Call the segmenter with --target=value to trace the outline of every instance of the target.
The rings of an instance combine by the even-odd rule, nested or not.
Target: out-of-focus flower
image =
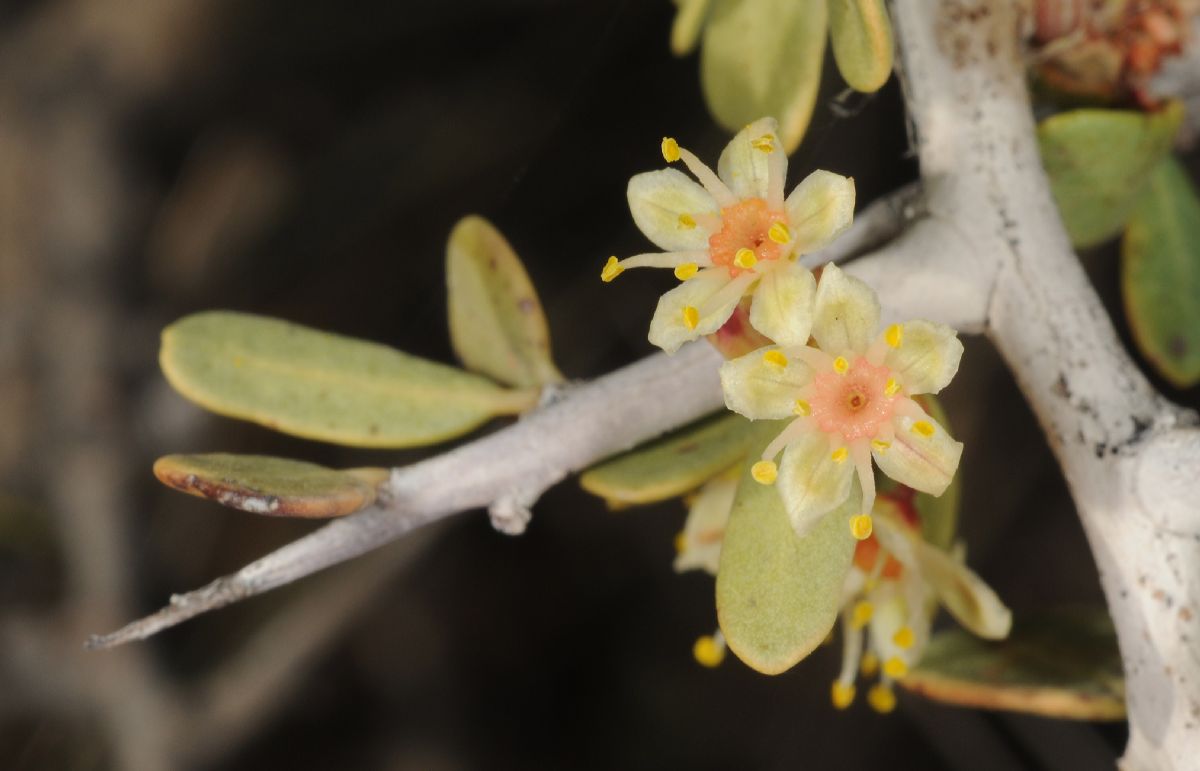
[[[754,295],[748,318],[753,328],[781,345],[801,345],[808,339],[816,284],[812,272],[795,262],[800,255],[823,247],[850,225],[854,207],[854,181],[827,171],[814,171],[784,199],[787,162],[773,118],[761,118],[739,132],[721,154],[716,173],[671,138],[662,140],[663,157],[669,162],[682,161],[700,184],[676,169],[666,169],[635,175],[628,185],[628,200],[635,223],[664,252],[641,254],[621,260],[611,257],[600,275],[607,283],[631,267],[670,267],[683,284],[662,295],[650,326],[649,341],[671,353],[687,341],[716,332],[731,316],[745,293]]]

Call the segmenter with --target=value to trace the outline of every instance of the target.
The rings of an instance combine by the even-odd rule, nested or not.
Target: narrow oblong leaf
[[[1171,157],[1161,163],[1152,176],[1145,195],[1134,210],[1122,244],[1121,284],[1125,308],[1135,342],[1142,353],[1158,372],[1179,388],[1188,388],[1200,382],[1200,200],[1184,169]]]
[[[478,216],[467,216],[455,225],[448,240],[446,254],[449,323],[452,345],[466,367],[508,384],[524,388],[531,388],[564,380],[551,360],[549,332],[541,303],[520,259],[499,231],[487,220]]]
[[[929,642],[917,667],[899,682],[904,688],[932,699],[957,705],[1022,712],[1057,718],[1088,720],[1121,720],[1125,715],[1124,681],[1115,631],[1104,609],[1074,610],[1018,618],[1007,640],[988,643],[958,628],[936,634]]]
[[[683,56],[691,52],[697,44],[701,30],[706,19],[711,0],[674,0],[678,8],[671,30],[670,45],[672,53],[678,56]]]
[[[1050,179],[1052,191],[1064,223],[1074,245],[1081,248],[1095,245],[1120,233],[1157,165],[1168,153],[1183,116],[1183,107],[1177,102],[1172,102],[1153,114],[1128,110],[1080,109],[1061,113],[1043,121],[1038,127],[1038,139],[1043,162]]]
[[[802,139],[810,121],[820,82],[827,29],[826,0],[715,0],[702,37],[701,78],[705,99],[715,119],[728,130],[735,131],[763,116],[773,116],[779,121],[779,135],[788,154],[794,151]]]
[[[704,420],[592,467],[581,475],[580,484],[587,491],[617,505],[646,504],[682,495],[697,488],[717,474],[738,463],[749,452],[752,435],[751,422],[740,416],[727,413],[719,417]]]
[[[393,448],[429,444],[465,433],[494,416],[521,412],[536,403],[537,391],[507,391],[486,379],[377,344],[320,331],[275,319],[235,312],[215,311],[190,315],[164,329],[159,363],[170,384],[182,395],[214,413],[256,422],[286,434],[353,446]]]
[[[153,466],[154,474],[162,483],[177,490],[247,512],[275,516],[309,518],[329,518],[343,516],[362,509],[374,502],[377,487],[388,479],[389,471],[381,468],[366,468],[341,471],[310,463],[274,457],[217,453],[192,455],[171,455],[160,458]]]
[[[886,83],[892,71],[894,51],[891,25],[884,0],[828,0],[829,24],[832,48],[838,68],[848,85],[858,91],[868,93],[876,91]]]
[[[746,463],[722,544],[716,587],[717,610],[720,627],[731,650],[746,664],[764,674],[780,674],[801,660],[824,640],[837,619],[845,580],[849,571],[856,543],[847,524],[862,495],[856,489],[847,504],[825,515],[802,537],[797,536],[775,486],[758,484],[750,475],[750,463]],[[781,429],[781,422],[768,422],[755,446],[760,449]]]
[[[920,517],[922,536],[925,541],[944,551],[949,551],[953,546],[957,530],[957,525],[961,502],[961,483],[962,471],[961,466],[941,496],[935,496],[921,492],[915,492],[913,501]],[[923,394],[914,398],[931,417],[953,434],[953,429],[944,410],[936,397],[930,394]]]

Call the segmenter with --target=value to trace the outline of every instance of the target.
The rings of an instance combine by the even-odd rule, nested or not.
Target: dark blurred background
[[[201,412],[168,389],[156,366],[159,329],[184,314],[213,307],[266,313],[450,362],[442,265],[445,237],[459,216],[479,212],[497,224],[523,258],[547,308],[558,365],[571,378],[592,378],[652,352],[644,334],[657,297],[673,280],[642,272],[609,287],[597,279],[605,257],[644,250],[624,202],[628,177],[661,164],[658,139],[668,133],[712,161],[728,138],[709,118],[701,98],[696,57],[675,60],[666,48],[673,7],[667,0],[517,0],[501,2],[258,0],[6,0],[0,7],[0,767],[7,769],[527,769],[1086,769],[1111,767],[1125,737],[1123,728],[954,709],[904,694],[894,715],[833,711],[827,694],[840,651],[828,646],[784,676],[764,678],[731,658],[713,672],[691,660],[691,641],[715,627],[711,578],[672,573],[673,537],[684,521],[680,503],[611,513],[568,481],[544,496],[524,537],[503,537],[476,511],[288,588],[200,618],[126,650],[85,654],[80,644],[307,532],[307,524],[258,518],[164,490],[149,473],[154,458],[170,452],[234,451],[285,455],[333,465],[399,465],[424,454],[352,451],[294,439]],[[1007,372],[987,342],[973,339],[946,404],[965,450],[963,527],[970,562],[1017,612],[1102,600],[1094,567],[1057,467]],[[856,177],[861,205],[916,177],[895,81],[875,97],[848,96],[830,66],[808,138],[792,159],[789,186],[818,166]],[[1112,308],[1117,308],[1115,250],[1088,255],[1089,270]]]

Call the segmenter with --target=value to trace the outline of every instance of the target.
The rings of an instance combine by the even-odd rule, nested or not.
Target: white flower
[[[825,171],[814,171],[784,199],[787,160],[773,118],[761,118],[739,132],[721,154],[716,173],[669,137],[662,141],[663,156],[669,162],[682,161],[700,183],[677,170],[667,169],[639,174],[630,180],[627,197],[634,220],[645,235],[666,252],[641,254],[621,260],[611,256],[601,275],[608,282],[629,267],[670,267],[684,284],[662,295],[650,326],[649,341],[671,353],[685,342],[717,331],[729,318],[745,293],[753,293],[749,322],[758,331],[781,345],[799,345],[808,340],[816,282],[810,271],[795,262],[799,255],[824,247],[851,224],[855,197],[853,180]]]

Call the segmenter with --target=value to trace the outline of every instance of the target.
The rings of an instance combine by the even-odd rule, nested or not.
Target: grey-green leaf
[[[1115,631],[1104,609],[1076,609],[1018,618],[1007,640],[988,643],[958,628],[937,634],[931,639],[918,666],[899,682],[908,690],[938,701],[964,706],[1015,711],[1059,718],[1086,720],[1121,720],[1125,714],[1124,682]]]
[[[718,123],[733,132],[764,115],[778,118],[781,139],[788,153],[794,151],[802,139],[810,121],[820,83],[827,28],[826,0],[715,0],[703,34],[701,72],[703,91],[710,110]]]
[[[1136,344],[1154,368],[1177,387],[1186,388],[1200,383],[1200,199],[1185,170],[1173,159],[1169,157],[1159,165],[1151,179],[1148,188],[1129,221],[1122,248],[1121,282],[1126,312]]]
[[[829,24],[832,48],[839,71],[848,84],[857,91],[868,93],[876,91],[886,83],[892,71],[894,51],[892,29],[884,0],[828,0]]]
[[[691,52],[695,47],[704,24],[707,18],[708,10],[712,0],[674,0],[678,8],[671,30],[670,45],[672,52],[677,56],[683,56]]]
[[[170,384],[185,397],[218,414],[253,421],[281,432],[312,439],[363,447],[403,447],[434,443],[463,434],[494,416],[521,412],[536,403],[537,391],[508,391],[486,379],[377,344],[319,331],[275,319],[235,312],[214,311],[187,316],[163,331],[159,363]]]
[[[727,413],[718,417],[704,420],[592,467],[579,478],[583,488],[615,505],[645,504],[682,495],[695,489],[714,476],[737,463],[748,455],[751,438],[751,422],[738,415]]]
[[[1155,113],[1144,113],[1130,110],[1080,109],[1061,113],[1043,121],[1038,128],[1040,150],[1062,218],[1074,245],[1081,248],[1095,245],[1120,233],[1157,165],[1168,154],[1182,118],[1182,106],[1174,101]]]
[[[520,259],[502,235],[490,222],[479,216],[468,216],[457,222],[448,240],[446,254],[449,324],[453,347],[466,367],[508,384],[524,388],[532,388],[564,380],[551,359],[549,332],[541,303]]]
[[[387,479],[389,472],[381,468],[368,468],[339,471],[310,463],[275,457],[216,453],[196,455],[171,455],[160,458],[154,465],[155,477],[169,487],[237,509],[263,515],[308,518],[327,518],[343,516],[362,509],[374,502],[377,487]]]
[[[859,501],[857,492],[846,505],[826,515],[802,538],[797,536],[775,487],[754,482],[746,463],[723,542],[716,587],[719,624],[731,650],[748,665],[764,674],[780,674],[801,660],[826,638],[838,615],[844,582],[849,570],[856,543],[847,524]],[[767,423],[754,446],[761,449],[781,428],[783,423]]]

